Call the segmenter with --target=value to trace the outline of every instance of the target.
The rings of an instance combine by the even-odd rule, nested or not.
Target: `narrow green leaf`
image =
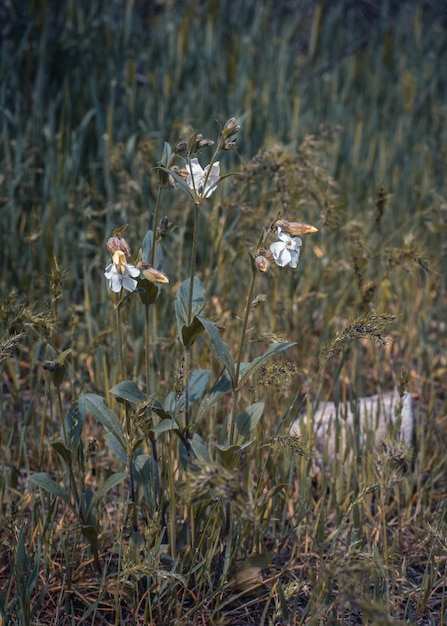
[[[65,418],[65,431],[67,438],[66,443],[73,451],[79,443],[81,438],[84,421],[84,414],[80,411],[78,406],[74,405],[68,412]],[[62,428],[62,436],[65,435]]]
[[[264,354],[256,358],[250,363],[245,368],[242,375],[240,376],[239,385],[241,385],[251,376],[258,370],[260,366],[264,363],[272,356],[290,348],[291,346],[296,345],[296,342],[287,342],[283,343],[276,343],[269,346]]]
[[[37,486],[47,491],[60,498],[69,505],[69,498],[66,490],[51,478],[48,473],[41,472],[30,475],[28,480]]]
[[[201,322],[210,338],[213,347],[216,355],[227,369],[227,370],[234,385],[235,382],[235,363],[227,345],[223,341],[217,328],[216,325],[205,318],[198,317],[199,321]]]
[[[88,515],[92,507],[98,504],[98,503],[105,495],[108,491],[120,483],[127,478],[127,474],[123,472],[119,472],[113,474],[106,479],[101,485],[96,492],[94,492],[88,507],[87,511],[87,515]]]

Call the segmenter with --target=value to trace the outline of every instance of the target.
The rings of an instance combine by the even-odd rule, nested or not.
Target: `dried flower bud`
[[[180,140],[175,146],[174,151],[177,155],[182,156],[186,156],[187,154],[187,150],[188,146],[186,141],[182,140]]]
[[[164,216],[164,217],[160,219],[159,225],[157,229],[157,240],[158,242],[162,240],[168,235],[170,228],[169,221],[167,216]]]
[[[174,172],[186,181],[189,175],[189,170],[188,170],[185,168],[179,168],[178,166],[174,166],[172,169]]]
[[[309,224],[300,222],[290,222],[286,220],[281,219],[276,221],[273,228],[280,228],[284,232],[288,234],[293,237],[318,232],[317,228]]]
[[[257,270],[263,273],[267,273],[269,271],[271,264],[271,260],[274,258],[270,250],[263,249],[259,249],[256,253],[255,259],[255,263]]]
[[[125,253],[121,250],[116,250],[115,252],[114,250],[112,257],[112,261],[116,268],[119,273],[124,275],[126,273],[126,269],[128,265],[127,262]]]
[[[148,262],[141,261],[137,266],[141,271],[144,278],[153,283],[160,283],[165,284],[169,283],[169,279],[167,277],[164,273],[149,266]]]
[[[118,251],[123,252],[126,256],[130,256],[131,252],[130,248],[127,242],[124,238],[116,236],[108,238],[107,245],[107,249],[111,255]]]
[[[214,141],[209,139],[200,139],[200,141],[197,141],[197,149],[200,149],[208,147],[213,145],[214,143]]]

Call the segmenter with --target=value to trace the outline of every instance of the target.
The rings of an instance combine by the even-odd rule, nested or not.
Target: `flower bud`
[[[289,222],[288,220],[280,219],[275,222],[274,228],[280,228],[284,232],[288,234],[293,237],[318,232],[317,228],[309,224],[300,222]]]
[[[107,244],[107,249],[111,255],[118,251],[123,252],[126,256],[130,256],[131,252],[130,248],[127,242],[124,238],[117,236],[113,236],[108,239]]]
[[[236,119],[232,116],[226,123],[223,129],[223,134],[225,138],[227,138],[234,135],[238,133],[240,129],[240,125],[236,123]]]
[[[170,282],[166,275],[162,272],[150,267],[148,263],[142,260],[137,266],[141,271],[144,278],[153,283],[159,283],[166,284]]]
[[[186,141],[184,140],[180,140],[175,146],[174,150],[175,154],[179,155],[180,156],[186,156],[187,154],[187,150],[188,146]]]
[[[270,250],[263,249],[259,249],[256,253],[255,259],[255,263],[257,270],[263,273],[267,273],[269,271],[271,264],[271,260],[273,256]]]
[[[162,240],[168,235],[170,228],[169,221],[167,216],[164,216],[164,217],[160,219],[159,224],[157,230],[157,242],[161,241]]]

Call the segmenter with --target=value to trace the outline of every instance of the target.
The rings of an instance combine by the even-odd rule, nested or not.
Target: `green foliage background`
[[[3,507],[2,533],[15,568],[33,570],[23,547],[35,541],[31,522],[14,543],[10,526],[18,503],[26,510],[21,473],[56,467],[46,444],[60,426],[46,399],[46,376],[37,363],[70,348],[68,384],[63,390],[67,406],[83,391],[107,394],[117,377],[111,333],[113,317],[103,272],[108,259],[105,243],[114,229],[128,222],[127,238],[135,254],[150,224],[158,189],[158,170],[164,141],[174,143],[195,129],[214,139],[221,124],[234,114],[241,126],[236,150],[222,159],[221,168],[242,174],[225,182],[201,220],[197,273],[206,285],[209,315],[217,321],[230,348],[237,348],[241,309],[249,274],[246,251],[255,247],[261,227],[269,224],[276,213],[317,226],[320,233],[306,239],[297,273],[273,271],[258,289],[259,305],[252,311],[249,357],[272,338],[297,342],[284,369],[264,371],[269,415],[258,438],[275,435],[280,415],[312,381],[313,396],[375,393],[377,388],[390,389],[406,368],[412,393],[419,398],[417,467],[388,513],[403,522],[390,554],[418,545],[431,519],[438,520],[438,532],[445,535],[445,512],[437,506],[445,491],[445,388],[447,376],[446,299],[447,14],[442,2],[322,2],[235,0],[132,0],[30,0],[26,2],[0,2],[0,264],[2,389]],[[303,624],[315,608],[328,602],[323,581],[335,578],[347,587],[356,579],[355,564],[325,541],[325,521],[341,528],[348,502],[356,502],[356,523],[345,531],[354,544],[360,535],[360,515],[373,524],[356,500],[361,492],[354,468],[328,502],[323,496],[311,515],[311,485],[302,483],[299,539],[289,555],[299,559],[306,534],[327,557],[326,567],[309,600],[293,601]],[[163,193],[161,213],[168,216],[173,229],[163,246],[166,270],[174,292],[187,273],[193,211],[179,190]],[[410,622],[418,614],[428,625],[444,615],[445,594],[441,586],[441,609],[429,606],[446,561],[437,552],[439,536],[413,566],[421,576],[410,580],[416,590],[393,614]],[[156,306],[154,365],[161,391],[176,384],[179,367],[171,290],[162,290]],[[129,378],[142,382],[144,315],[130,307],[128,331]],[[267,534],[274,544],[289,534],[285,503],[274,492],[262,515],[277,513]],[[197,428],[203,436],[218,430],[225,415],[225,405]],[[353,331],[350,322],[379,314],[377,326]],[[195,367],[206,367],[211,353],[201,337]],[[0,612],[6,616],[6,600],[14,582],[12,577],[2,591]],[[275,599],[285,620],[286,595],[275,587]],[[376,606],[362,607],[372,623],[389,623],[374,613]],[[277,470],[276,483],[292,481],[287,465]],[[389,608],[392,602],[376,580],[374,590]],[[105,480],[108,459],[101,458],[98,471]],[[264,391],[245,389],[246,396],[256,400]],[[365,541],[373,554],[373,529]],[[342,575],[344,557],[352,579]],[[354,602],[345,589],[343,597],[352,609]],[[393,340],[376,346],[374,336]],[[208,592],[201,581],[193,593]],[[33,605],[48,608],[41,596]],[[389,519],[382,515],[384,537]],[[33,587],[21,591],[24,599]]]

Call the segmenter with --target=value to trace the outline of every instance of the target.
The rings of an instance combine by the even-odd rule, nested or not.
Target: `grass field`
[[[223,625],[447,625],[447,184],[447,12],[442,2],[329,2],[230,0],[49,0],[0,3],[0,447],[0,625]],[[397,401],[385,441],[376,441],[374,419],[365,431],[357,398],[395,391],[400,399],[409,391],[414,403],[414,434],[411,447],[399,439],[402,405]],[[327,444],[316,441],[315,408],[320,401],[335,402],[336,415],[327,428]],[[288,434],[295,419],[301,418],[301,435]]]

